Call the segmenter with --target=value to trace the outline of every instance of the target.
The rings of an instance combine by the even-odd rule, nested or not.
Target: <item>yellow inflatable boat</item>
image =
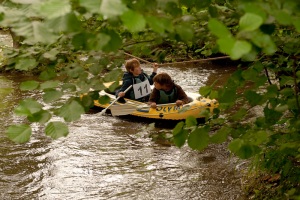
[[[182,106],[178,106],[174,103],[166,104],[158,104],[156,108],[152,108],[146,103],[140,102],[125,98],[126,103],[120,103],[116,101],[115,95],[104,92],[106,91],[102,91],[98,94],[102,95],[106,95],[110,97],[111,101],[107,104],[100,104],[97,99],[94,102],[94,106],[99,107],[104,109],[108,108],[113,116],[128,115],[147,118],[169,120],[181,120],[185,119],[189,116],[193,116],[196,118],[201,118],[205,117],[200,113],[208,108],[212,112],[214,108],[218,108],[218,103],[216,100],[212,100],[207,98],[201,97],[200,94],[192,93],[186,93],[190,99],[190,103],[186,104]],[[109,105],[114,101],[116,102],[112,105]]]

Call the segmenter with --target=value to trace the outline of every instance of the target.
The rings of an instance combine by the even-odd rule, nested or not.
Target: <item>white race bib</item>
[[[133,84],[133,88],[135,96],[135,99],[138,99],[148,95],[151,93],[151,87],[149,82],[147,78],[146,80],[140,83]]]

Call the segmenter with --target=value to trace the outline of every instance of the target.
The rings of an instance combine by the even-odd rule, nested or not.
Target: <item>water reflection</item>
[[[203,152],[194,151],[185,146],[180,149],[171,145],[167,145],[153,141],[150,134],[171,131],[168,127],[162,130],[163,123],[151,130],[146,128],[152,122],[121,117],[99,116],[93,113],[83,114],[81,119],[70,124],[70,133],[68,137],[53,141],[44,135],[43,128],[36,124],[34,125],[35,133],[29,143],[20,145],[12,143],[5,136],[3,129],[0,133],[0,150],[1,154],[0,161],[0,199],[43,199],[47,200],[58,199],[215,199],[237,199],[242,197],[240,182],[241,174],[234,169],[238,162],[235,158],[229,159],[229,155],[224,145],[213,145]],[[186,91],[195,92],[210,79],[213,74],[228,73],[220,70],[206,71],[201,68],[165,68],[159,69],[171,74]],[[9,96],[9,102],[17,102],[25,96],[32,96],[36,97],[40,94],[29,93],[25,94],[19,92],[16,88],[22,78],[18,77],[10,77],[15,93]],[[0,121],[1,126],[15,122],[19,122],[23,120],[12,115],[14,103],[2,117]],[[152,70],[146,66],[145,70]]]

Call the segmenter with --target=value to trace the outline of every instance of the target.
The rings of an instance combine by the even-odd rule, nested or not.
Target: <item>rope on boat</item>
[[[205,59],[201,59],[186,61],[177,62],[169,63],[158,64],[159,66],[163,66],[177,64],[188,63],[197,62],[201,62],[214,60],[218,60],[223,59],[230,58],[230,56],[220,56],[222,57],[209,58]],[[124,54],[137,59],[141,61],[149,64],[154,64],[151,62],[138,57],[132,55],[128,53],[124,52]]]

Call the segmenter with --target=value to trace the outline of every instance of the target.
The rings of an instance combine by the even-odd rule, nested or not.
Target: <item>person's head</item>
[[[131,73],[136,76],[137,76],[142,73],[142,70],[140,66],[140,62],[136,59],[135,58],[127,60],[125,64],[125,69],[126,67],[127,72]]]
[[[174,83],[171,77],[166,73],[162,72],[163,73],[160,73],[154,76],[153,80],[154,84],[154,87],[158,90],[163,90],[167,91],[173,88],[174,84]]]

